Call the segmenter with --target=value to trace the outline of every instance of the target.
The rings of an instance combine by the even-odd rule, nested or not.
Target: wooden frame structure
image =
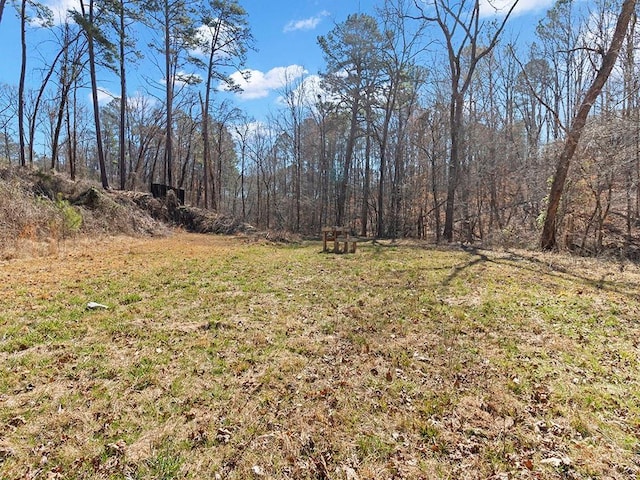
[[[325,227],[322,229],[323,247],[323,252],[331,251],[334,253],[356,253],[356,249],[357,239],[349,235],[349,229],[346,227],[332,226],[334,227]],[[332,249],[328,248],[331,243],[332,245]]]

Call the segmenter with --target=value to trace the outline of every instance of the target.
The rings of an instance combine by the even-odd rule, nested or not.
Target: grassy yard
[[[635,265],[520,252],[495,252],[429,248],[417,245],[363,244],[355,255],[322,254],[320,243],[278,245],[241,238],[178,234],[163,239],[118,239],[68,244],[52,257],[0,261],[0,478],[105,479],[483,479],[639,479],[640,472],[640,268]],[[108,309],[87,310],[90,300],[107,305]]]

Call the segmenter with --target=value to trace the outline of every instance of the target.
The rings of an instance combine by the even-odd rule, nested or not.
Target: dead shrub
[[[0,257],[5,258],[53,254],[59,247],[60,242],[80,234],[90,236],[121,234],[133,236],[164,235],[169,231],[160,219],[155,219],[122,192],[108,192],[88,182],[74,182],[62,175],[48,172],[4,168],[0,170]]]
[[[23,184],[17,179],[13,178],[7,181],[0,181],[0,240],[4,250],[15,249],[21,242],[39,242],[46,241],[56,230],[56,226],[60,221],[60,213],[52,202],[40,199],[32,192],[23,188]]]

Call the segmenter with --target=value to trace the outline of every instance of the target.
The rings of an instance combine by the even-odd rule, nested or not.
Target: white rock
[[[541,463],[546,464],[552,465],[554,467],[561,467],[559,466],[564,465],[568,466],[571,465],[572,461],[569,457],[561,457],[563,458],[555,457],[552,457],[541,460]]]
[[[95,302],[92,301],[87,303],[87,309],[108,309],[108,306]]]
[[[344,471],[346,475],[346,479],[349,480],[359,480],[359,477],[354,469],[350,467],[344,466]]]

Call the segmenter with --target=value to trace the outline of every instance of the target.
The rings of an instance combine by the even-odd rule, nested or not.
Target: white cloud
[[[127,97],[128,108],[135,110],[149,110],[155,108],[158,104],[158,100],[151,96],[146,95],[140,92],[136,92]],[[103,87],[98,87],[97,93],[98,103],[100,107],[107,105],[111,102],[120,98],[120,93],[115,93]],[[87,95],[90,105],[93,101],[93,97],[91,91]]]
[[[271,133],[270,128],[268,125],[261,121],[256,121],[255,120],[237,126],[231,130],[231,134],[235,141],[242,141],[242,138],[249,139],[254,139],[259,136],[267,136]]]
[[[85,1],[85,8],[89,8],[87,6],[86,0],[45,0],[41,2],[52,11],[54,24],[58,25],[62,24],[66,21],[73,23],[69,15],[69,11],[81,12],[81,1]],[[95,7],[96,11],[101,8],[101,2],[95,2]]]
[[[514,0],[481,0],[480,7],[481,15],[485,16],[502,15],[506,14],[514,3]],[[545,10],[552,6],[555,0],[520,0],[514,10],[513,14],[518,15]]]
[[[282,31],[285,33],[301,30],[312,30],[316,28],[323,18],[331,14],[326,10],[321,12],[317,15],[306,19],[298,20],[292,20],[287,23]]]
[[[114,99],[119,97],[119,96],[111,92],[107,89],[102,87],[98,87],[97,92],[97,97],[99,106],[105,106]],[[92,104],[93,102],[93,96],[90,90],[88,94],[87,93],[89,103]]]
[[[258,70],[246,70],[242,72],[236,72],[230,76],[235,84],[239,86],[243,91],[237,94],[244,99],[254,99],[265,98],[273,91],[283,87],[288,83],[301,77],[306,73],[304,67],[297,65],[290,65],[285,67],[276,67],[270,70],[266,73]],[[230,89],[225,85],[221,83],[220,87],[226,90]]]
[[[321,97],[324,101],[331,100],[331,95],[322,88],[320,75],[310,75],[303,78],[292,93],[295,103],[310,106],[315,105],[318,101],[318,97]],[[285,97],[279,96],[276,101],[279,105],[287,105]]]
[[[107,90],[102,88],[98,88],[98,90],[97,95],[99,104],[102,105],[107,104],[117,96],[113,94]]]
[[[202,75],[195,73],[186,72],[183,70],[179,70],[181,71],[176,72],[174,79],[174,85],[178,87],[183,87],[189,85],[193,85],[197,84],[202,83],[203,79]],[[165,78],[163,78],[158,81],[160,85],[166,86],[167,82]]]
[[[195,37],[199,45],[189,51],[193,55],[203,57],[208,57],[214,33],[214,28],[203,24],[196,29]],[[234,42],[231,41],[231,29],[225,24],[221,29],[218,36],[216,48],[216,58],[229,58],[232,54],[235,47]],[[225,47],[221,49],[221,45],[225,45]]]
[[[199,84],[197,83],[202,83],[203,79],[202,75],[195,73],[186,72],[181,70],[181,71],[176,72],[175,79],[175,84],[179,86],[190,85]]]
[[[53,17],[54,23],[59,24],[64,23],[68,16],[68,10],[80,10],[80,5],[79,0],[49,0],[43,3],[50,8],[53,13]]]

